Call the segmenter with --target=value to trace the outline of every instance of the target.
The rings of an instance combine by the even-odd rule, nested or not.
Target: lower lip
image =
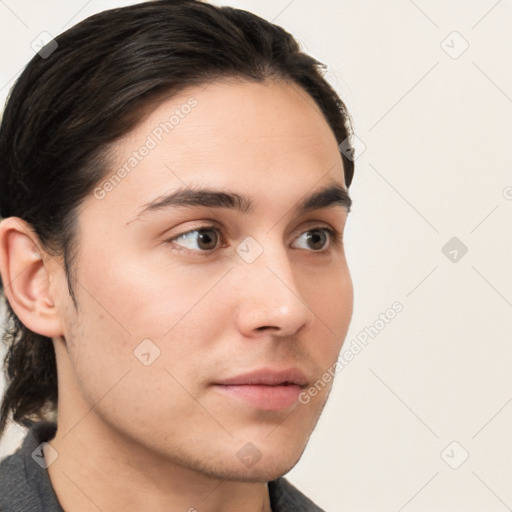
[[[302,388],[297,385],[283,385],[279,386],[259,385],[216,385],[217,388],[233,396],[244,400],[254,407],[264,410],[272,411],[284,409],[289,407],[297,401]]]

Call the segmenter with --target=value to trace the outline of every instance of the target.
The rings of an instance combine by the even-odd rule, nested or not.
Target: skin
[[[85,511],[196,510],[200,512],[270,511],[267,482],[288,472],[298,461],[326,403],[332,381],[305,405],[297,402],[281,410],[260,410],[245,401],[219,392],[211,383],[259,368],[299,368],[313,384],[335,363],[349,327],[353,304],[353,289],[342,243],[327,239],[320,251],[305,238],[315,228],[332,228],[342,235],[348,213],[340,204],[293,216],[293,208],[306,196],[331,182],[345,188],[342,160],[332,131],[313,100],[294,83],[226,81],[189,89],[159,104],[134,130],[115,144],[111,175],[173,111],[193,96],[199,104],[102,200],[89,195],[80,209],[74,288],[79,310],[75,310],[68,291],[61,259],[46,254],[32,230],[21,219],[9,218],[0,223],[0,268],[9,301],[25,326],[54,340],[58,369],[59,402],[57,435],[51,442],[59,457],[47,468],[53,486],[65,512]],[[200,185],[250,195],[254,209],[249,213],[209,207],[162,209],[136,218],[146,204],[163,193]],[[196,230],[184,238],[179,235],[212,223],[220,230],[218,246],[206,257]],[[248,264],[235,250],[250,235],[264,250],[254,262]],[[146,367],[133,353],[144,338],[160,349],[160,356]],[[236,453],[250,441],[262,456],[251,468],[242,463]]]

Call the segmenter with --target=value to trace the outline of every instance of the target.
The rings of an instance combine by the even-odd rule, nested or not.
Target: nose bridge
[[[278,289],[277,296],[286,290],[285,295],[299,295],[299,289],[296,287],[295,278],[287,252],[281,240],[276,240],[276,237],[267,236],[261,243],[252,237],[247,237],[236,250],[243,261],[241,272],[246,275],[248,280],[256,287],[271,290]]]
[[[281,241],[275,237],[267,236],[261,243],[250,236],[244,240],[236,250],[240,258],[238,265],[237,273],[242,285],[242,290],[238,299],[239,319],[241,328],[248,330],[264,327],[272,327],[277,328],[284,334],[292,334],[306,324],[312,322],[312,313],[304,301],[296,282],[296,277],[286,248]]]

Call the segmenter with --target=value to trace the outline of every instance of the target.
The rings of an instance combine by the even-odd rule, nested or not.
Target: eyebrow
[[[253,200],[248,196],[234,192],[209,188],[182,188],[160,197],[144,205],[142,211],[132,220],[137,220],[149,213],[168,209],[200,207],[233,209],[242,213],[251,213],[254,208]],[[314,210],[338,206],[344,207],[350,213],[352,202],[347,190],[336,184],[331,184],[303,198],[294,209],[294,215],[299,216]]]

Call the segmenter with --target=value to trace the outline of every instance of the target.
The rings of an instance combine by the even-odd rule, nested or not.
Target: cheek
[[[337,357],[347,333],[353,312],[353,286],[348,267],[343,262],[339,265],[332,266],[329,272],[315,278],[308,279],[304,284],[306,302],[315,315],[315,320],[318,330],[327,333],[321,344],[320,357],[325,361],[331,361]]]
[[[159,339],[166,338],[182,325],[197,308],[204,309],[204,303],[219,304],[219,296],[217,282],[222,278],[225,268],[210,266],[208,272],[200,272],[198,265],[183,265],[167,256],[164,251],[155,250],[151,258],[138,255],[135,251],[131,254],[117,254],[114,262],[111,257],[108,265],[84,269],[83,279],[91,290],[95,290],[93,301],[97,303],[92,305],[93,314],[102,315],[108,314],[115,319],[120,329],[134,339]],[[199,325],[202,325],[213,318],[210,312]],[[89,302],[89,297],[85,296],[84,300]]]
[[[140,327],[139,331],[150,335],[143,338],[134,334],[135,330],[127,333],[112,316],[103,311],[96,300],[82,296],[79,305],[79,315],[69,327],[71,343],[69,353],[69,359],[72,366],[73,378],[77,385],[77,395],[83,398],[87,409],[94,406],[96,413],[110,424],[123,424],[128,416],[142,423],[138,431],[153,429],[152,422],[168,422],[170,415],[174,417],[185,415],[197,417],[198,424],[206,420],[190,395],[196,396],[201,388],[201,383],[206,379],[203,356],[208,360],[208,346],[205,325],[198,316],[188,315],[164,337],[152,333],[151,327]],[[150,317],[139,313],[139,317],[131,319],[134,326],[137,322],[151,326]]]
[[[154,380],[155,385],[169,381],[169,375],[164,373],[166,369],[181,381],[190,380],[190,369],[193,368],[197,379],[201,383],[201,369],[206,366],[209,355],[216,350],[216,340],[221,340],[232,319],[232,299],[224,281],[220,282],[226,268],[199,274],[197,266],[171,266],[163,260],[159,265],[119,256],[115,264],[111,259],[105,267],[83,268],[80,279],[84,286],[78,287],[79,321],[75,327],[73,337],[79,346],[73,356],[81,375],[95,375],[99,381],[105,381],[105,375],[120,376],[127,371],[140,376],[141,385],[145,379]],[[94,290],[94,296],[84,290]]]

